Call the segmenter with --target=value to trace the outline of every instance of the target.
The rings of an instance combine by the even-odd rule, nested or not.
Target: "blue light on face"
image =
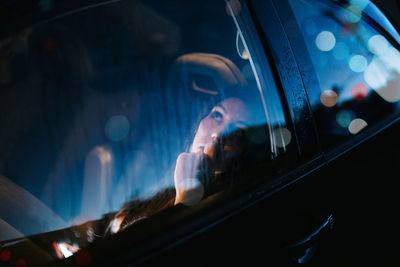
[[[129,133],[130,129],[130,125],[129,121],[126,116],[120,115],[117,115],[110,117],[107,121],[105,125],[105,134],[110,141],[119,141],[125,138]]]
[[[351,70],[358,73],[361,72],[365,71],[368,65],[368,61],[367,60],[364,56],[360,55],[355,55],[351,57],[349,61],[349,66]]]

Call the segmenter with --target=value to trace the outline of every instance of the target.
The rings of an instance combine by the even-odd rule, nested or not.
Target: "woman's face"
[[[246,121],[248,121],[250,114],[248,107],[238,98],[227,98],[216,105],[206,117],[201,120],[191,147],[191,152],[197,152],[201,151],[211,157],[213,157],[215,146],[217,142],[221,142],[222,137],[227,137],[228,140],[232,138],[232,142],[225,142],[222,149],[225,151],[232,151],[236,150],[234,138],[229,137],[232,133],[236,135],[247,128]]]

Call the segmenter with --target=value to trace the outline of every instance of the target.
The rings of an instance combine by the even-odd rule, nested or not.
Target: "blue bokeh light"
[[[130,129],[130,125],[129,121],[126,116],[122,115],[117,115],[110,117],[107,121],[105,125],[105,134],[110,141],[120,141],[126,137],[129,133]]]
[[[358,73],[361,72],[365,71],[368,66],[368,62],[366,58],[364,56],[360,55],[355,55],[351,57],[349,61],[349,66],[351,70]]]

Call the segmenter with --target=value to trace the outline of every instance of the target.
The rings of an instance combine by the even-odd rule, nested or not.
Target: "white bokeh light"
[[[315,40],[315,43],[318,49],[322,51],[328,51],[332,50],[335,46],[336,42],[336,39],[333,33],[329,31],[321,31],[317,36]]]
[[[384,37],[381,35],[378,34],[373,36],[368,40],[368,48],[370,51],[372,53],[376,55],[380,55],[384,54],[389,47],[389,44],[385,37]]]
[[[284,148],[291,142],[292,136],[291,132],[288,129],[284,127],[279,127],[274,130],[275,140],[276,138],[276,143],[277,147],[282,148]]]
[[[364,72],[364,79],[370,88],[371,87],[376,92],[385,100],[392,103],[396,102],[400,100],[400,89],[397,85],[399,84],[400,80],[400,54],[398,50],[393,47],[387,48],[384,54],[375,57]]]
[[[366,58],[364,56],[360,55],[355,55],[351,57],[349,61],[349,66],[352,71],[357,72],[362,72],[366,70],[368,66],[368,62]]]
[[[357,119],[352,120],[349,126],[348,125],[348,129],[350,133],[355,135],[356,134],[363,130],[368,124],[367,123],[365,120],[359,118],[355,118]]]

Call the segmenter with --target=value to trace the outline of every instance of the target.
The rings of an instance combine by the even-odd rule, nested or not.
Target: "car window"
[[[299,66],[303,74],[306,87],[315,118],[323,149],[331,149],[378,124],[390,120],[398,111],[398,102],[400,98],[400,91],[397,85],[400,78],[400,55],[395,42],[395,37],[378,27],[373,15],[379,15],[384,18],[374,7],[370,1],[351,1],[347,4],[333,3],[329,1],[308,1],[288,0],[289,6],[294,17],[284,23],[293,47],[299,47],[304,43],[306,54],[302,51],[296,55]],[[295,40],[301,40],[299,45]]]
[[[242,29],[241,11],[246,5],[238,1],[133,1],[110,1],[66,11],[52,18],[17,31],[14,35],[1,37],[0,50],[0,125],[0,186],[1,223],[6,231],[1,231],[0,241],[66,228],[91,222],[91,228],[82,232],[75,227],[70,237],[51,246],[58,257],[70,256],[82,245],[104,235],[103,231],[94,229],[96,225],[109,234],[115,233],[172,205],[192,206],[211,195],[226,190],[236,183],[236,173],[274,160],[287,152],[294,142],[291,130],[286,121],[275,85],[266,60],[255,56],[254,50],[263,51],[255,42],[246,40],[249,33]],[[41,0],[37,12],[47,14],[58,9],[56,2],[44,6]]]

